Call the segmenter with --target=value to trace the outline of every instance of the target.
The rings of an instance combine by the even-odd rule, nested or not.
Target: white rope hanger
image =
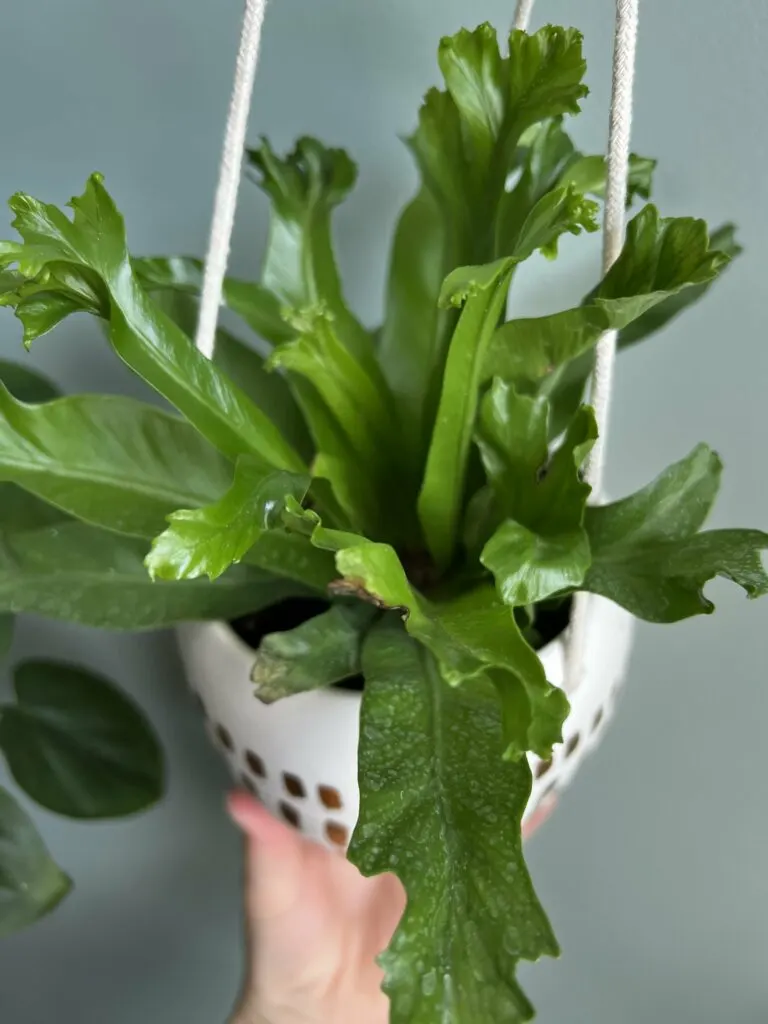
[[[527,31],[528,25],[533,7],[534,0],[517,0],[517,5],[513,25],[513,29]]]
[[[607,179],[603,236],[603,275],[607,272],[620,254],[624,238],[626,204],[628,184],[631,128],[639,7],[639,0],[616,0],[616,13],[607,168]],[[586,467],[585,479],[592,486],[594,499],[600,500],[604,473],[605,444],[613,382],[617,335],[617,331],[607,331],[597,344],[595,366],[591,383],[591,398],[598,426],[599,436]],[[527,30],[535,0],[518,0],[513,28]]]
[[[624,239],[626,202],[628,185],[630,146],[639,8],[639,0],[616,0],[616,8],[607,168],[607,178],[603,235],[603,274],[608,271],[620,254]],[[617,338],[617,331],[605,332],[597,345],[590,394],[598,429],[598,438],[585,467],[585,481],[591,485],[593,502],[602,498],[607,433],[613,385]],[[566,650],[564,679],[566,692],[572,693],[579,687],[583,673],[583,659],[590,594],[581,590],[574,598]],[[534,0],[518,0],[513,28],[527,30]]]
[[[639,0],[617,0],[612,82],[603,240],[603,274],[607,273],[620,254],[624,240],[629,171],[630,146],[639,8]],[[586,481],[591,484],[596,500],[600,501],[604,474],[606,436],[613,385],[617,330],[605,332],[598,343],[590,396],[600,432],[586,468]]]
[[[616,0],[616,11],[607,168],[607,178],[603,235],[603,274],[607,273],[620,254],[624,239],[629,166],[631,128],[639,10],[639,0]],[[598,429],[598,438],[585,467],[585,481],[592,486],[592,500],[599,503],[602,497],[607,434],[613,385],[617,338],[617,330],[605,332],[597,345],[590,394]],[[571,693],[577,689],[583,676],[583,663],[590,596],[587,591],[579,591],[574,598],[565,664],[565,691]]]
[[[267,0],[246,0],[242,31],[236,63],[234,83],[227,119],[208,247],[195,344],[200,352],[209,358],[214,356],[217,322],[229,256],[240,182],[247,127]]]

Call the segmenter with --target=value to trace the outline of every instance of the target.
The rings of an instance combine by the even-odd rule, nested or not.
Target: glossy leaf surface
[[[229,567],[240,562],[264,534],[279,523],[287,494],[302,500],[310,479],[290,474],[273,472],[262,463],[245,458],[237,463],[233,485],[217,502],[200,508],[179,510],[170,515],[168,528],[154,540],[151,551],[146,560],[147,567],[154,579],[183,580],[207,576],[212,580],[219,578]],[[309,558],[314,554],[307,544]]]
[[[230,484],[233,467],[187,423],[151,406],[120,396],[92,395],[68,397],[32,406],[17,401],[0,385],[0,479],[16,483],[77,518],[126,534],[150,537],[161,528],[166,515],[183,504],[199,505],[218,497]]]
[[[591,561],[589,545],[584,529],[577,528],[568,533],[551,535],[535,533],[513,520],[506,520],[487,543],[481,555],[481,561],[494,575],[501,598],[508,606],[517,607],[535,604],[561,592],[577,588],[583,581]]]
[[[258,148],[248,151],[249,167],[260,186],[270,198],[272,219],[269,239],[262,272],[262,285],[276,296],[281,304],[295,310],[321,305],[331,313],[341,341],[369,373],[378,373],[371,337],[351,312],[344,299],[331,241],[331,218],[333,209],[345,198],[354,185],[357,175],[357,168],[344,150],[328,148],[314,138],[302,137],[287,157],[279,157],[264,139]]]
[[[0,554],[0,612],[28,612],[103,628],[133,630],[166,627],[182,621],[206,619],[231,619],[304,590],[298,585],[246,567],[235,568],[215,583],[201,580],[172,582],[152,582],[144,565],[146,541],[115,535],[78,522],[65,522],[56,526],[6,532]]]
[[[13,305],[25,326],[25,339],[28,343],[55,325],[39,315],[39,303],[52,302],[58,319],[75,310],[84,310],[109,319],[111,344],[126,363],[173,404],[217,448],[230,457],[253,452],[279,468],[301,471],[304,465],[268,418],[249,401],[242,391],[201,355],[181,329],[151,300],[134,271],[128,251],[123,219],[98,174],[90,177],[83,195],[70,201],[74,212],[72,221],[56,207],[23,194],[14,195],[10,205],[15,214],[14,225],[24,241],[4,244],[0,250],[0,264],[15,264],[27,283],[1,298],[5,304]],[[34,317],[28,316],[28,299],[36,301]],[[60,310],[60,297],[65,296],[69,308]]]
[[[480,1021],[528,1021],[534,1011],[514,978],[517,962],[559,953],[552,930],[535,895],[522,855],[520,821],[532,786],[528,762],[500,763],[501,725],[497,702],[483,691],[447,687],[432,655],[391,624],[375,629],[366,642],[362,659],[366,678],[361,719],[361,815],[350,848],[350,858],[367,876],[393,870],[403,881],[408,895],[408,909],[382,959],[392,1024],[476,1024]]]
[[[741,586],[752,599],[768,593],[768,576],[764,570],[762,553],[768,548],[768,534],[761,531],[726,529],[698,532],[715,498],[719,484],[721,464],[716,454],[701,444],[684,460],[672,465],[644,489],[621,501],[588,510],[585,522],[594,558],[584,587],[613,600],[641,618],[655,622],[671,622],[715,610],[703,591],[705,583],[720,575]]]
[[[230,309],[244,320],[256,333],[269,342],[276,343],[287,340],[292,336],[292,330],[282,317],[280,300],[261,284],[226,277],[223,288],[223,300]],[[178,292],[197,298],[202,290],[203,276],[203,264],[201,260],[191,257],[146,257],[132,259],[132,265],[143,287],[151,293]],[[185,330],[191,334],[197,321],[195,316]]]
[[[648,205],[628,224],[626,240],[619,258],[592,295],[580,306],[548,316],[511,320],[499,328],[490,347],[485,366],[485,376],[498,375],[507,380],[538,380],[592,349],[603,333],[610,329],[622,330],[647,315],[655,307],[692,288],[701,288],[710,283],[728,262],[729,256],[715,248],[710,241],[705,223],[691,218],[661,219],[655,207]]]
[[[509,56],[502,55],[494,28],[485,23],[472,31],[463,30],[441,41],[438,58],[447,89],[428,91],[419,114],[419,125],[407,142],[420,171],[421,185],[416,197],[404,210],[396,231],[389,274],[387,310],[380,347],[382,364],[403,418],[406,463],[413,474],[419,473],[429,444],[448,345],[457,318],[454,310],[438,310],[437,303],[444,278],[457,267],[482,264],[511,254],[523,223],[548,188],[525,194],[511,217],[507,211],[506,177],[517,168],[523,133],[539,122],[577,111],[587,88],[582,83],[585,69],[579,32],[549,26],[531,35],[514,31],[509,40]],[[553,189],[557,183],[553,176],[547,186]]]

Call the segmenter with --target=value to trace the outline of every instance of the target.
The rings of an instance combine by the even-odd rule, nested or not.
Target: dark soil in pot
[[[263,637],[270,633],[287,631],[328,610],[330,603],[320,598],[297,597],[286,599],[258,611],[233,620],[230,624],[236,634],[254,650],[258,649]],[[560,635],[567,628],[572,603],[568,600],[540,606],[536,610],[535,633],[529,638],[536,649],[540,649]],[[361,673],[335,685],[339,688],[361,692],[365,682]]]

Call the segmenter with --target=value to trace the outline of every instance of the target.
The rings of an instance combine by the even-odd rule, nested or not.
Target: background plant
[[[442,41],[439,57],[447,89],[428,93],[410,144],[423,178],[420,191],[401,217],[395,235],[384,324],[374,332],[362,327],[344,300],[330,242],[330,213],[354,183],[354,168],[346,154],[306,138],[283,160],[265,143],[250,155],[252,169],[272,201],[272,228],[260,284],[228,281],[226,302],[274,348],[266,362],[222,331],[215,365],[200,356],[168,309],[199,289],[200,264],[190,259],[131,259],[120,215],[97,175],[73,204],[74,219],[23,194],[11,200],[22,241],[4,244],[5,302],[15,307],[29,344],[69,314],[83,310],[105,319],[110,343],[122,360],[183,414],[183,421],[151,406],[108,396],[77,396],[30,407],[1,394],[0,473],[63,515],[59,525],[5,531],[5,604],[10,611],[32,610],[98,625],[145,629],[189,618],[230,617],[293,594],[331,593],[335,604],[313,628],[323,636],[331,626],[348,637],[345,668],[366,674],[360,758],[362,812],[349,856],[366,872],[396,869],[409,891],[409,908],[385,961],[394,1021],[527,1019],[531,1008],[513,979],[516,960],[556,952],[556,943],[528,880],[520,848],[520,819],[531,787],[525,752],[547,757],[560,737],[568,701],[546,679],[535,649],[541,609],[581,588],[605,595],[650,621],[672,621],[713,609],[701,589],[714,574],[726,575],[754,596],[767,590],[759,554],[767,539],[760,531],[700,531],[719,484],[720,460],[703,445],[638,493],[609,507],[589,508],[580,470],[595,439],[594,417],[582,400],[596,339],[609,327],[619,328],[624,347],[643,338],[702,294],[735,251],[730,227],[714,233],[690,218],[663,219],[648,205],[630,222],[622,257],[580,306],[544,317],[506,319],[506,298],[518,264],[538,251],[554,257],[560,235],[594,230],[605,177],[602,159],[576,153],[561,120],[579,109],[585,71],[578,32],[552,28],[510,38],[510,58],[501,57],[493,30],[483,26]],[[295,652],[286,657],[282,685],[271,640],[270,699],[298,688]],[[632,195],[648,197],[652,161],[634,158]],[[363,615],[351,601],[362,597],[399,613]],[[323,658],[303,680],[335,682]]]
[[[110,682],[80,667],[47,660],[27,660],[14,669],[14,701],[0,704],[0,748],[14,781],[40,806],[57,814],[84,821],[129,816],[154,804],[162,795],[164,783],[164,758],[155,732],[135,705]],[[51,857],[32,820],[6,789],[0,786],[0,937],[32,924],[53,909],[69,894],[73,882]],[[17,367],[6,367],[2,378],[29,402],[56,392],[47,382]],[[20,517],[44,511],[11,484],[0,484],[4,524],[7,528],[11,508]],[[12,643],[13,619],[8,614],[0,620],[0,657],[6,657]]]

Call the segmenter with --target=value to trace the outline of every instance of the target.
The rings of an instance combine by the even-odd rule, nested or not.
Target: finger
[[[287,915],[299,904],[301,897],[305,848],[304,840],[287,826],[276,819],[246,792],[235,792],[228,799],[229,814],[246,835],[246,887],[249,918],[258,923]]]
[[[407,900],[405,888],[399,878],[393,874],[387,873],[365,881],[372,888],[369,897],[369,912],[368,917],[370,932],[370,946],[377,954],[385,949],[389,944],[406,908]]]

